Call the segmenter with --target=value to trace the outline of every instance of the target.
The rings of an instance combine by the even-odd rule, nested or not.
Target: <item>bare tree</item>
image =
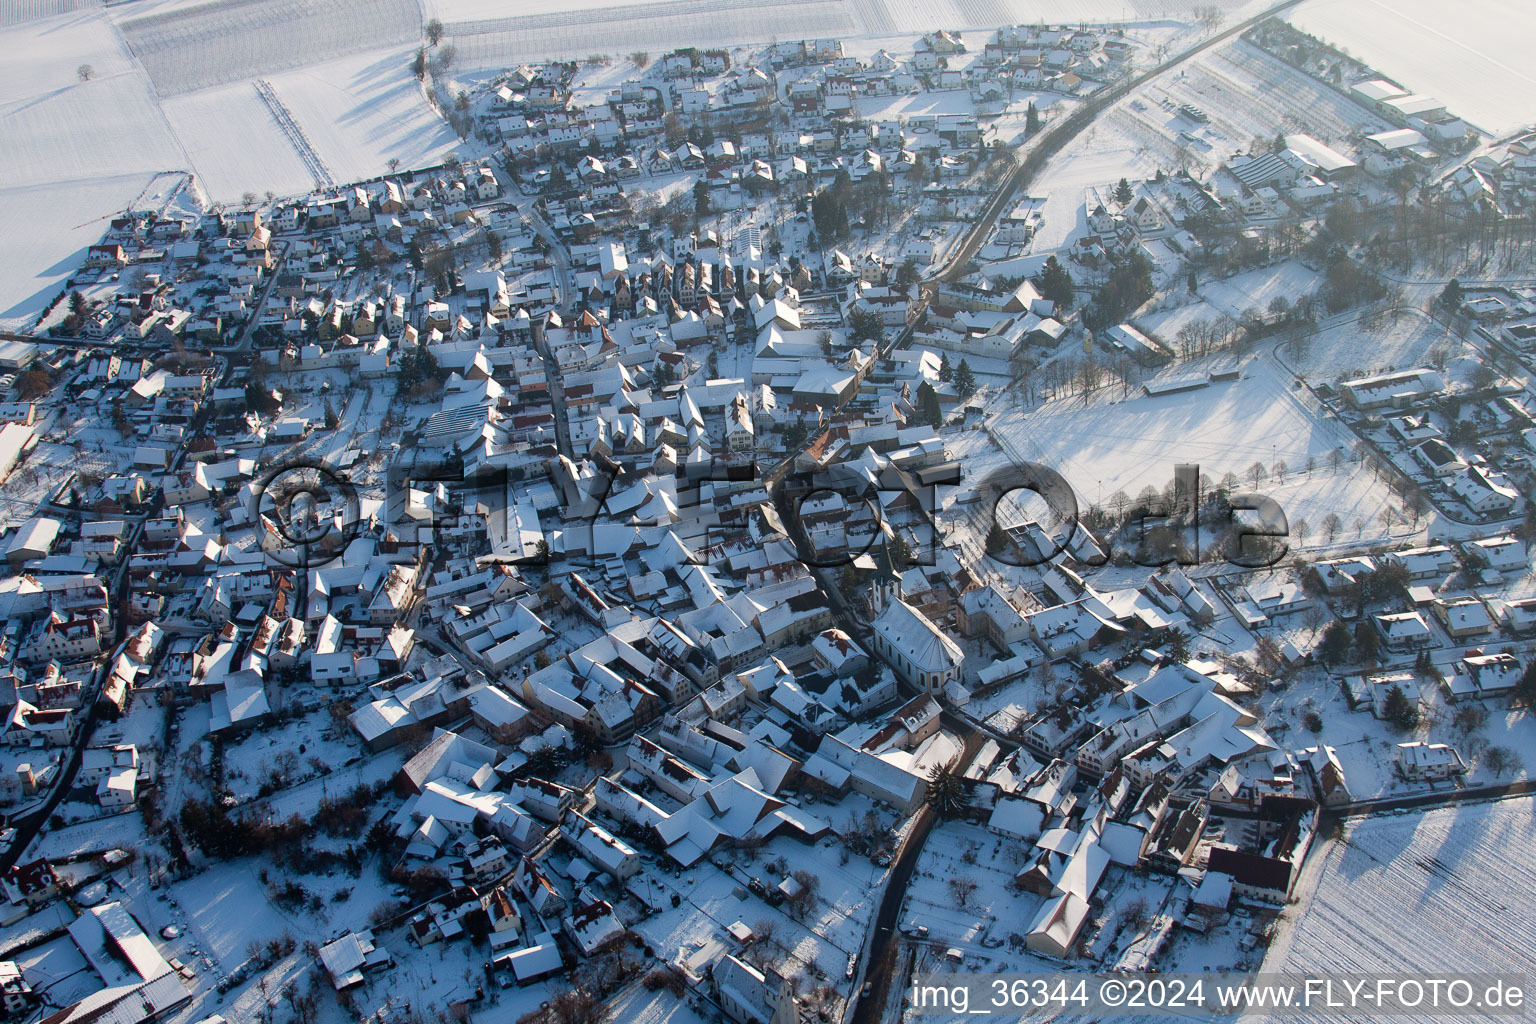
[[[786,902],[791,914],[798,919],[803,919],[814,907],[819,889],[819,876],[807,870],[802,869],[793,872],[791,876],[799,885],[799,889]]]
[[[1342,522],[1339,516],[1334,513],[1329,513],[1322,523],[1322,528],[1329,544],[1333,543],[1337,536],[1338,532],[1342,526]]]
[[[94,75],[94,69],[92,65],[88,63],[83,63],[77,67],[77,75],[80,81],[85,82],[90,80]]]
[[[948,885],[957,905],[963,907],[967,906],[969,900],[979,886],[975,880],[967,876],[957,876],[949,879]]]
[[[1500,746],[1491,746],[1484,752],[1483,757],[1484,764],[1494,772],[1496,779],[1506,771],[1518,772],[1522,766],[1522,762],[1517,752],[1508,747]]]

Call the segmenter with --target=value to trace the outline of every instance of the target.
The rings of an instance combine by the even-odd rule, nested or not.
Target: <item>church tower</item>
[[[890,604],[902,598],[901,580],[890,554],[888,538],[880,544],[874,554],[876,569],[872,579],[869,600],[871,618],[878,617]]]

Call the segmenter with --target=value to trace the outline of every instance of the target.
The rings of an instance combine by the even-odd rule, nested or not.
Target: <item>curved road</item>
[[[861,961],[866,967],[862,978],[869,987],[869,997],[858,996],[851,1018],[844,1015],[849,1024],[877,1024],[882,1018],[891,987],[899,950],[897,939],[897,923],[909,884],[926,841],[938,819],[932,807],[925,804],[918,812],[893,861],[881,902],[873,922],[873,931]],[[963,773],[988,738],[948,711],[942,715],[946,727],[965,734],[963,750],[952,767],[956,773]]]

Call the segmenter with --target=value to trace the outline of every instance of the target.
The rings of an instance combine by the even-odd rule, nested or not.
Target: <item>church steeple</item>
[[[888,536],[881,541],[874,554],[876,566],[871,583],[870,603],[872,616],[877,616],[894,601],[900,600],[902,596],[900,575],[891,556]]]

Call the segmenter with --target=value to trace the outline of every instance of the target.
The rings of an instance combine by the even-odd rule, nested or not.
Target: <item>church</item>
[[[882,545],[876,553],[877,567],[869,600],[875,650],[889,662],[906,683],[925,692],[942,692],[952,683],[959,682],[964,655],[957,643],[945,634],[920,611],[903,601],[900,577],[891,561],[887,545]]]

